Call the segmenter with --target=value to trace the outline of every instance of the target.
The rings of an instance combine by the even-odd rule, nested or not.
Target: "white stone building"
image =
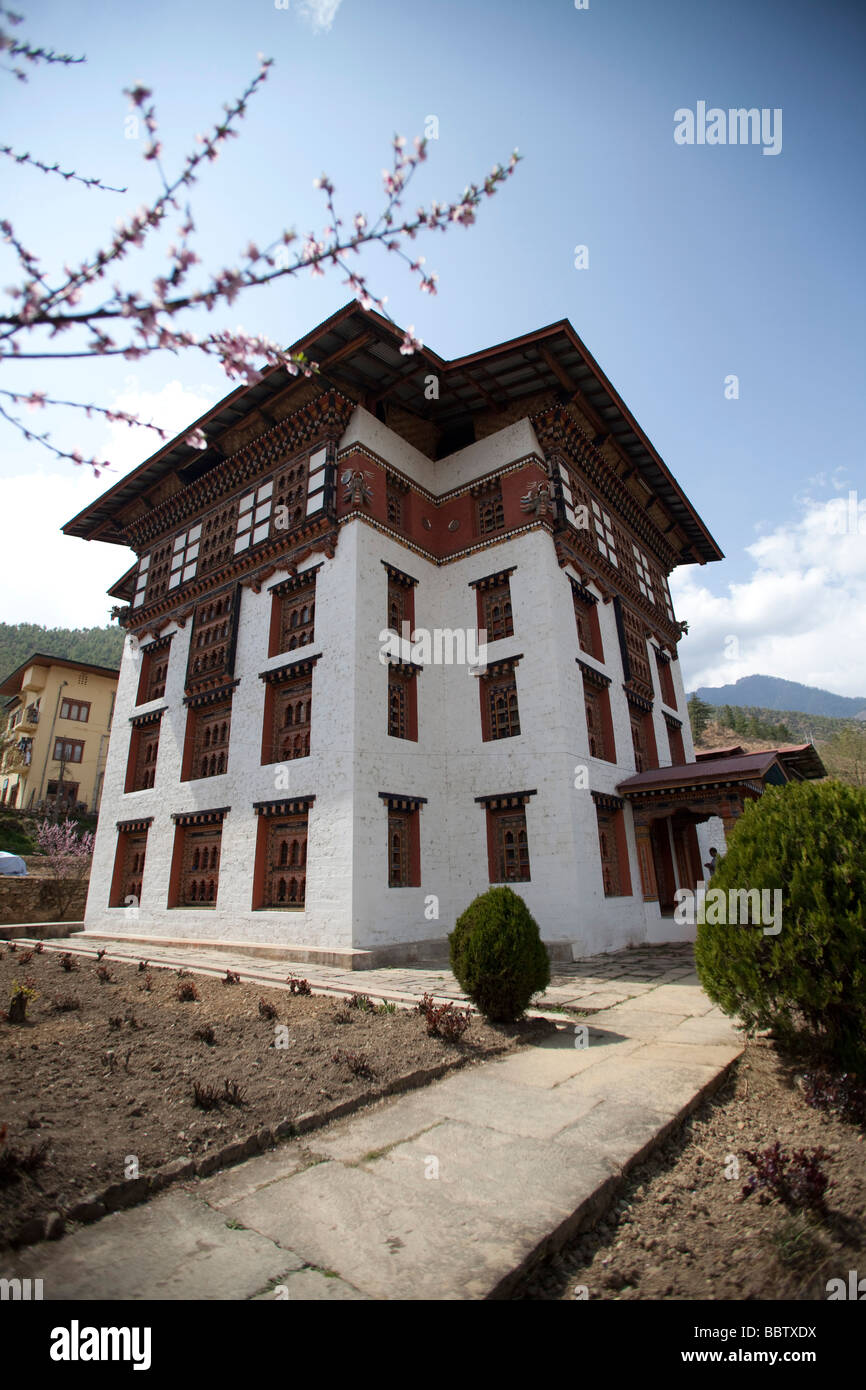
[[[113,589],[127,633],[86,913],[87,929],[127,936],[269,943],[295,959],[372,964],[440,951],[459,911],[492,883],[509,882],[524,896],[553,955],[567,958],[680,935],[670,916],[675,888],[700,879],[708,845],[696,833],[711,815],[736,816],[757,775],[694,762],[667,577],[676,565],[720,559],[718,545],[567,321],[451,363],[426,350],[401,356],[401,331],[353,303],[296,344],[321,370],[308,380],[277,369],[231,395],[195,424],[209,442],[204,452],[177,437],[65,526],[66,533],[131,546],[139,559]],[[489,635],[482,662],[469,667],[480,627]]]

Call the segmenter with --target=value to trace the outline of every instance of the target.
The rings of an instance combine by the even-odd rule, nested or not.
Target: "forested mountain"
[[[838,695],[820,688],[766,675],[751,675],[720,687],[699,687],[696,692],[700,699],[714,706],[726,705],[755,707],[777,711],[792,711],[838,718],[866,718],[866,697],[849,697]]]
[[[77,629],[51,628],[31,623],[8,624],[0,623],[0,680],[4,679],[36,651],[103,666],[119,667],[125,632],[115,625]]]

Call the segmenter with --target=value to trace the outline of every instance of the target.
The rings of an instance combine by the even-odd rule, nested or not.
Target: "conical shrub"
[[[523,899],[507,886],[492,888],[475,899],[457,920],[449,939],[451,968],[465,993],[490,1021],[512,1022],[520,1018],[534,994],[545,989],[550,981],[549,959],[536,923]]]

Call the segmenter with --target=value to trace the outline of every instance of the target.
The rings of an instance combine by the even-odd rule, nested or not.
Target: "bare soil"
[[[425,1019],[416,1011],[367,1012],[327,995],[304,996],[254,983],[224,984],[220,979],[152,967],[141,973],[136,967],[105,960],[110,979],[101,983],[93,958],[77,957],[79,968],[67,973],[60,964],[60,951],[46,949],[27,960],[22,946],[0,948],[0,1006],[7,1008],[15,980],[36,990],[23,1026],[0,1019],[0,1160],[10,1146],[20,1153],[46,1143],[46,1161],[34,1171],[5,1182],[0,1161],[0,1245],[8,1241],[28,1219],[63,1210],[129,1175],[126,1161],[133,1155],[143,1176],[175,1158],[198,1157],[300,1115],[359,1097],[378,1098],[396,1081],[424,1069],[458,1066],[510,1050],[543,1035],[553,1026],[537,1019],[511,1026],[489,1025],[475,1014],[461,1042],[450,1043],[427,1035]],[[242,1088],[243,1103],[205,1111],[194,1104],[193,1081],[224,1091],[227,1081]],[[79,1000],[79,1009],[58,1012],[55,1002],[64,995]],[[181,1003],[177,989],[192,984],[199,998]],[[258,1007],[261,999],[275,1006],[275,1018],[262,1017]],[[195,1034],[213,1028],[212,1046]]]
[[[570,1300],[579,1297],[622,1300],[826,1300],[829,1278],[848,1280],[849,1269],[866,1277],[866,1140],[860,1128],[806,1105],[799,1082],[804,1066],[785,1059],[768,1040],[751,1043],[720,1090],[706,1100],[660,1150],[629,1174],[617,1204],[594,1229],[582,1234],[538,1269],[513,1294],[517,1299]],[[744,1152],[765,1150],[778,1140],[785,1151],[822,1148],[832,1156],[822,1165],[832,1182],[826,1194],[826,1214],[788,1208],[775,1197],[762,1206],[756,1194],[743,1198],[742,1189],[753,1169]],[[739,1177],[733,1175],[732,1155],[739,1161]]]

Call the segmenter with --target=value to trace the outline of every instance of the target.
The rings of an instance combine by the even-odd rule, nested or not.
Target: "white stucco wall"
[[[657,904],[643,904],[630,810],[625,812],[632,894],[612,899],[603,894],[595,806],[589,790],[611,792],[635,768],[613,604],[598,602],[605,662],[599,664],[579,650],[567,570],[560,569],[550,535],[540,527],[446,565],[436,566],[356,518],[343,525],[334,559],[317,558],[315,639],[293,657],[322,654],[313,671],[311,755],[284,765],[261,766],[261,744],[265,689],[258,672],[285,664],[288,654],[267,658],[272,596],[241,590],[228,770],[223,776],[179,782],[186,721],[183,692],[191,625],[173,631],[165,700],[134,708],[142,654],[130,639],[124,653],[87,909],[87,928],[129,934],[262,942],[326,948],[374,948],[444,937],[472,898],[489,886],[485,808],[474,800],[478,795],[536,790],[525,807],[532,881],[517,885],[548,942],[570,943],[577,956],[644,941],[659,915]],[[387,732],[387,665],[380,660],[380,635],[386,624],[387,576],[382,560],[415,577],[415,628],[476,629],[474,580],[510,566],[515,635],[488,646],[488,661],[522,653],[517,672],[521,736],[487,743],[482,740],[478,680],[463,666],[428,663],[417,679],[419,741],[392,739]],[[528,421],[522,421],[440,462],[430,461],[365,411],[357,410],[339,447],[361,442],[431,491],[442,492],[538,450]],[[305,909],[251,910],[257,827],[253,802],[315,795],[310,815]],[[171,813],[230,806],[224,823],[216,910],[166,907],[175,831]],[[387,868],[387,810],[379,792],[428,798],[420,813],[421,887],[390,889]],[[107,908],[117,841],[116,821],[152,816],[140,908]],[[579,658],[608,675],[618,764],[589,758]],[[164,704],[154,788],[124,795],[131,715]],[[687,752],[691,748],[679,664],[672,666]],[[660,761],[669,761],[667,733],[656,698],[654,716]],[[589,789],[574,784],[580,767],[589,767]]]

